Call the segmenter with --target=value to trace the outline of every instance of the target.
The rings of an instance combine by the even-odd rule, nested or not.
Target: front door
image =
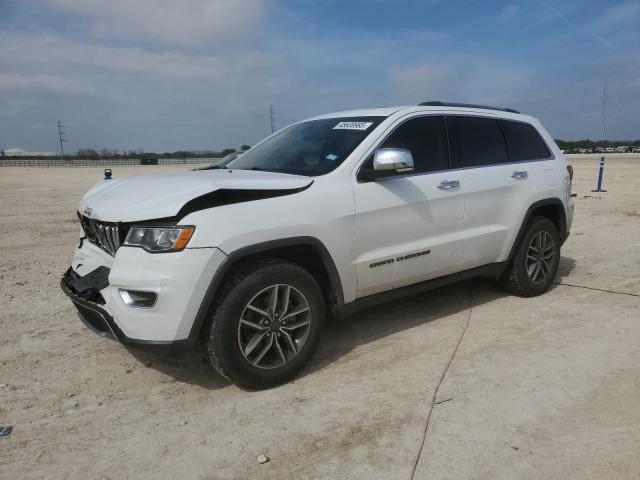
[[[458,172],[449,171],[449,153],[446,129],[443,118],[439,116],[413,117],[401,123],[381,144],[378,148],[406,148],[411,151],[414,161],[414,172],[409,174],[395,174],[373,181],[359,181],[354,184],[356,207],[356,256],[358,279],[358,298],[452,273],[459,271],[462,259],[462,226],[464,211],[464,186]],[[372,159],[368,159],[360,171],[372,169]]]

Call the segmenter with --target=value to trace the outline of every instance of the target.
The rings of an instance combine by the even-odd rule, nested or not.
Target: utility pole
[[[609,85],[605,84],[603,95],[602,117],[602,136],[601,134],[602,146],[604,147],[605,134],[606,122],[606,118],[607,96],[607,90],[608,86]]]
[[[65,133],[64,130],[64,126],[61,121],[57,121],[58,132],[59,136],[60,150],[60,155],[61,161],[64,161],[64,155],[63,144],[66,140],[64,137]]]
[[[275,110],[272,104],[269,108],[270,110],[270,117],[271,133],[273,134],[275,131]]]

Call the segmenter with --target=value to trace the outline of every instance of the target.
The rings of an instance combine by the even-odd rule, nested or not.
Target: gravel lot
[[[450,286],[364,312],[349,321],[330,324],[316,357],[301,377],[288,385],[262,392],[245,391],[221,379],[196,355],[184,361],[131,352],[114,342],[95,336],[80,323],[73,307],[58,288],[60,274],[67,268],[79,231],[74,209],[82,192],[101,177],[102,168],[0,168],[0,425],[15,425],[12,435],[0,438],[0,478],[109,479],[319,478],[346,479],[410,478],[416,461],[415,478],[489,479],[540,478],[640,478],[640,216],[640,156],[623,155],[607,160],[604,195],[591,193],[597,174],[597,157],[572,157],[575,172],[576,214],[570,238],[564,246],[557,286],[541,298],[523,299],[510,296],[489,281],[476,281]],[[115,167],[114,176],[181,169],[186,167]],[[447,371],[448,365],[467,323],[468,328]],[[269,462],[260,465],[256,457],[265,454]]]

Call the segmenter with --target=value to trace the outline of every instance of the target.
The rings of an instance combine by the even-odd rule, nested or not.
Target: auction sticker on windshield
[[[356,122],[350,121],[348,122],[341,122],[336,125],[333,129],[339,129],[360,130],[365,130],[369,128],[374,122]]]

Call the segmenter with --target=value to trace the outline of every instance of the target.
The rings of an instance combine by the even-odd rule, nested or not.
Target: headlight
[[[135,226],[130,228],[124,243],[124,245],[135,246],[139,246],[150,252],[169,252],[180,251],[184,249],[188,243],[196,227],[188,226],[155,227]]]

